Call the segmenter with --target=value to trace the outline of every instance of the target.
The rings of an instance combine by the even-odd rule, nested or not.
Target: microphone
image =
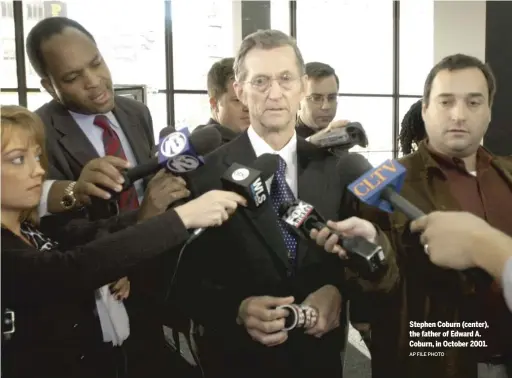
[[[222,141],[220,133],[215,128],[210,128],[199,130],[191,135],[187,128],[179,131],[175,131],[170,127],[166,127],[160,133],[160,143],[157,152],[158,156],[145,163],[124,171],[123,174],[125,181],[123,185],[123,190],[129,188],[135,181],[155,173],[163,167],[177,175],[181,175],[195,170],[204,165],[204,160],[202,156],[207,154],[220,146]]]
[[[315,143],[314,144],[320,148],[333,150],[335,152],[342,153],[347,151],[356,145],[366,148],[368,145],[368,140],[363,127],[359,122],[350,122],[344,127],[336,128],[320,137],[315,139]]]
[[[223,190],[235,192],[243,197],[247,200],[247,209],[256,210],[262,206],[269,198],[269,194],[265,182],[274,174],[278,167],[278,156],[274,154],[264,154],[260,156],[248,167],[238,163],[233,163],[224,173],[221,179]],[[188,242],[192,241],[204,232],[206,228],[199,228],[194,231],[190,237]]]
[[[348,263],[365,279],[373,279],[377,278],[386,271],[387,265],[384,253],[381,246],[372,243],[360,236],[350,237],[345,237],[331,230],[334,233],[340,238],[338,244],[346,251],[349,258]],[[327,227],[324,218],[317,212],[313,206],[301,200],[284,203],[280,206],[279,215],[290,228],[299,236],[308,239],[312,229],[320,230],[325,227]]]
[[[256,159],[250,167],[248,167],[238,163],[234,163],[226,170],[221,178],[222,185],[224,190],[236,192],[247,200],[249,210],[258,210],[270,197],[266,184],[266,182],[276,171],[278,167],[278,155],[274,154],[263,154]]]
[[[406,174],[406,169],[395,160],[388,160],[381,164],[375,168],[360,154],[348,154],[340,159],[338,163],[343,174],[349,176],[349,178],[360,176],[351,183],[348,188],[359,200],[371,206],[377,207],[384,211],[391,213],[396,209],[405,214],[409,219],[414,220],[420,218],[426,214],[399,194]]]

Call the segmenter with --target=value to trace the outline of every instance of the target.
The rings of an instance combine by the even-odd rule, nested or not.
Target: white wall
[[[439,0],[435,1],[434,12],[434,63],[436,63],[446,56],[457,53],[462,53],[474,56],[485,62],[486,15],[486,1],[451,1]]]

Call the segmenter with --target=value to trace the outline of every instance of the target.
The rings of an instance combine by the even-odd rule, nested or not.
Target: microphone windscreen
[[[288,211],[291,207],[295,205],[296,204],[292,201],[284,201],[280,206],[278,210],[278,213],[279,217],[283,217]]]
[[[176,131],[173,126],[167,126],[160,131],[159,136],[159,140],[163,139],[164,138],[170,134]]]
[[[213,128],[203,128],[192,133],[189,137],[189,141],[190,145],[194,148],[195,153],[200,156],[205,155],[213,151],[219,147],[222,143],[222,139],[221,135],[217,129]]]
[[[263,181],[268,180],[277,170],[278,166],[278,162],[279,156],[276,154],[271,154],[267,153],[262,155],[261,155],[251,164],[251,168],[253,168],[261,172],[261,177]]]
[[[373,169],[373,167],[370,163],[365,157],[360,154],[356,153],[350,153],[340,157],[337,163],[337,166],[340,173],[344,182],[348,182],[350,183],[356,180],[368,171]]]

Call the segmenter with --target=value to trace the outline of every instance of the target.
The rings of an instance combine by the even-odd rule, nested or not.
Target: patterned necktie
[[[110,156],[115,156],[125,160],[127,159],[120,140],[116,132],[111,127],[109,119],[103,115],[97,115],[94,120],[94,124],[102,129],[103,129],[103,140],[105,151],[105,155]],[[137,209],[139,206],[138,196],[133,184],[130,188],[121,193],[119,201],[119,210],[130,210]]]
[[[279,213],[279,208],[283,203],[295,200],[295,196],[286,181],[286,163],[283,158],[279,156],[278,167],[271,184],[270,194],[274,209],[278,215]],[[286,247],[288,251],[288,257],[293,266],[294,264],[296,256],[297,242],[296,236],[289,229],[283,220],[280,217],[277,222],[283,236]]]

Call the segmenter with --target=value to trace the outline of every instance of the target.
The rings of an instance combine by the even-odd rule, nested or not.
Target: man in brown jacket
[[[393,294],[375,298],[372,323],[372,369],[374,378],[512,378],[512,316],[507,310],[501,291],[496,282],[482,271],[475,269],[461,272],[438,267],[431,263],[417,234],[412,234],[409,229],[409,220],[402,214],[396,211],[389,218],[373,211],[366,219],[387,218],[381,224],[395,245],[400,272],[400,282]],[[479,145],[490,123],[492,101],[495,93],[495,80],[489,67],[474,57],[458,54],[444,59],[433,68],[426,79],[422,109],[427,137],[419,145],[416,151],[399,161],[408,170],[401,194],[427,214],[435,210],[460,210],[470,212],[484,219],[492,226],[512,236],[512,159],[508,157],[495,157]],[[414,328],[413,322],[435,323],[435,327],[423,328],[423,331],[478,331],[482,336],[458,338],[411,337],[410,331],[421,332],[421,328]],[[461,328],[464,321],[471,322],[478,321],[487,322],[488,328]],[[413,343],[441,341],[441,347],[435,349]],[[451,346],[443,341],[456,341],[469,342],[467,347]],[[477,346],[485,342],[486,348],[470,347],[472,340]]]

